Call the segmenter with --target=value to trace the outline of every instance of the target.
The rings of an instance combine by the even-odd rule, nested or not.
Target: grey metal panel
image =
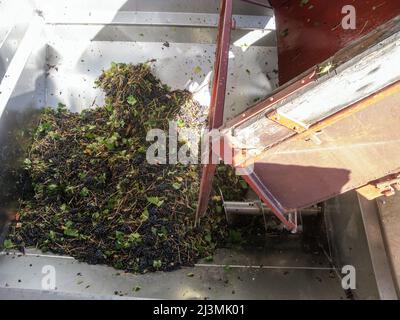
[[[372,263],[360,208],[359,206],[356,192],[352,191],[332,199],[326,202],[325,213],[325,217],[327,229],[328,242],[330,246],[329,250],[334,262],[340,272],[344,265],[351,265],[355,267],[356,273],[356,289],[352,292],[357,299],[380,299],[379,293]]]
[[[47,292],[46,296],[57,291],[53,298],[66,299],[73,297],[84,299],[109,298],[120,294],[125,297],[171,299],[338,299],[346,298],[334,271],[321,251],[307,249],[299,237],[293,237],[278,239],[270,238],[262,248],[220,250],[215,254],[212,262],[201,262],[193,268],[184,268],[170,272],[159,272],[140,275],[128,274],[105,266],[84,264],[70,258],[28,251],[28,255],[0,255],[0,298],[14,297],[20,299],[30,299],[43,295],[41,283],[43,277],[42,268],[46,265],[54,265],[56,272],[56,290]],[[141,287],[139,291],[132,290],[137,286]],[[194,273],[190,278],[187,273]]]
[[[134,11],[155,12],[159,11],[168,12],[182,12],[205,13],[214,13],[218,12],[220,0],[168,0],[115,0],[111,1],[107,0],[59,0],[55,2],[51,0],[34,0],[33,2],[39,10],[42,10],[44,15],[50,17],[68,15],[75,11],[80,11],[88,14],[94,11],[113,11],[117,10],[122,11]],[[258,15],[271,15],[272,11],[271,9],[260,7],[235,0],[234,5],[233,14]]]
[[[400,194],[398,191],[395,195],[387,198],[383,197],[377,200],[382,227],[383,235],[386,245],[386,250],[389,256],[392,265],[393,271],[396,281],[398,293],[400,297],[399,286],[400,288],[400,220]]]
[[[0,35],[0,79],[2,79],[5,74],[7,69],[11,62],[14,55],[17,50],[19,44],[25,33],[28,26],[27,22],[23,23],[20,23],[13,26],[8,30],[6,30],[3,40]]]
[[[67,25],[74,24],[90,24],[129,25],[149,25],[199,27],[218,27],[218,13],[204,13],[182,12],[161,12],[125,11],[118,11],[110,18],[108,11],[93,12],[89,15],[85,12],[79,11],[75,11],[68,15],[61,15],[53,17],[46,16],[46,23],[51,24],[63,24]],[[275,24],[273,16],[254,16],[241,14],[239,15],[234,15],[236,29],[258,29],[275,30]]]
[[[385,300],[395,300],[400,297],[397,295],[395,282],[388,254],[386,248],[386,244],[383,237],[377,204],[375,200],[370,201],[358,194],[358,201],[360,208],[367,240],[375,277],[377,284],[380,299]]]

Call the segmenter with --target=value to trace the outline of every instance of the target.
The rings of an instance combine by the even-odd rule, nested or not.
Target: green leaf
[[[64,231],[64,235],[72,237],[79,237],[79,234],[78,230],[70,228],[66,228]]]
[[[129,241],[133,243],[140,242],[141,240],[141,235],[137,232],[135,232],[131,234],[128,237]]]
[[[87,189],[89,188],[83,187],[80,192],[80,195],[83,197],[87,197],[89,194],[89,190]]]
[[[124,233],[120,231],[116,231],[115,234],[116,234],[116,238],[119,240],[122,240],[124,237]]]
[[[5,249],[10,249],[14,247],[14,245],[12,241],[8,239],[6,239],[3,244]]]
[[[58,112],[56,113],[63,113],[67,111],[67,109],[66,105],[62,103],[58,103],[56,111]]]
[[[72,221],[67,221],[65,224],[64,230],[64,234],[67,236],[75,238],[79,237],[79,233],[78,230],[77,230],[72,227],[73,225]]]
[[[149,213],[147,209],[147,207],[142,213],[140,217],[140,219],[142,222],[147,221],[148,217],[149,217]]]
[[[212,237],[211,234],[207,233],[209,234],[206,234],[204,238],[207,242],[211,242],[212,241]]]
[[[280,35],[282,36],[280,37],[285,37],[289,35],[289,29],[287,28],[283,30],[282,31]]]
[[[137,102],[137,100],[134,96],[130,95],[127,99],[128,104],[134,106]]]
[[[52,192],[56,191],[58,187],[57,184],[51,184],[48,186],[48,190],[51,192]]]
[[[54,240],[56,237],[56,233],[52,230],[50,230],[49,235],[50,239]]]
[[[185,126],[185,122],[181,119],[178,119],[176,123],[177,123],[177,127],[182,128]]]
[[[133,289],[134,292],[136,292],[140,290],[142,288],[139,286],[135,286]]]
[[[166,238],[168,234],[168,232],[166,228],[164,227],[166,226],[163,226],[161,227],[159,232],[157,232],[157,235],[162,238]]]
[[[24,168],[26,169],[30,169],[31,167],[31,165],[32,163],[30,159],[26,158],[23,163],[24,164]]]
[[[174,189],[179,190],[181,188],[181,184],[179,183],[173,183],[173,185],[172,185]]]
[[[45,123],[41,123],[38,127],[38,129],[37,129],[39,133],[46,133],[50,131],[51,131],[52,127],[49,123],[43,122]]]
[[[194,73],[199,74],[203,71],[202,70],[200,66],[197,66],[193,69]]]
[[[147,197],[147,201],[152,204],[156,205],[157,207],[161,207],[164,202],[164,200],[162,200],[157,197]]]
[[[230,271],[231,270],[231,266],[227,265],[224,266],[224,271]]]
[[[94,212],[92,215],[92,219],[94,220],[98,220],[100,216],[100,213],[98,212]]]
[[[160,260],[153,260],[153,267],[158,269],[159,268],[162,266],[162,261]]]
[[[190,277],[194,277],[194,273],[191,272],[186,274],[188,275],[186,276]]]
[[[82,180],[86,178],[87,174],[87,172],[79,172],[78,175],[78,177]]]
[[[248,185],[247,185],[246,181],[245,181],[242,179],[240,179],[239,182],[242,188],[244,189],[248,189]]]
[[[107,104],[104,106],[107,111],[111,113],[113,110],[113,106],[111,104]]]

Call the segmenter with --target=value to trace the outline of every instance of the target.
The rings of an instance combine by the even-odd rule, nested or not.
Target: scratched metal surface
[[[184,268],[171,272],[158,272],[141,275],[127,274],[105,266],[81,263],[69,257],[46,254],[35,251],[28,251],[28,255],[23,256],[13,255],[0,255],[0,299],[14,298],[23,299],[106,299],[115,298],[196,299],[347,299],[340,285],[340,281],[323,252],[304,247],[300,238],[294,236],[288,239],[269,238],[263,248],[235,249],[226,249],[218,251],[212,262],[201,262],[193,268]],[[53,265],[56,271],[56,291],[43,291],[41,285],[43,275],[41,271],[44,265]],[[137,286],[141,286],[139,291],[132,290]],[[194,275],[189,277],[190,272]]]

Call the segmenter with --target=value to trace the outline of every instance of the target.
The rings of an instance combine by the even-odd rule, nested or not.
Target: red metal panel
[[[396,0],[336,0],[332,1],[312,0],[270,0],[275,12],[277,25],[279,76],[281,84],[285,83],[313,66],[322,62],[353,41],[370,32],[379,26],[400,14],[400,1]],[[344,16],[341,9],[346,5],[353,5],[356,10],[356,18],[357,24],[355,30],[344,30],[341,26],[341,22]]]

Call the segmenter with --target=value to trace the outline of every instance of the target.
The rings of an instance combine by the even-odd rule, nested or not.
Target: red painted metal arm
[[[224,105],[225,99],[227,75],[229,55],[230,40],[232,25],[232,0],[221,0],[221,5],[217,39],[216,56],[214,67],[214,71],[211,100],[209,114],[209,129],[215,129],[221,127],[223,123]],[[203,166],[200,186],[200,190],[196,216],[196,223],[199,219],[206,212],[210,195],[211,194],[213,178],[215,171],[216,165],[212,163],[212,148],[210,145],[209,162]]]
[[[214,74],[212,86],[212,92],[209,113],[209,129],[217,129],[223,126],[223,122],[224,108],[225,100],[229,53],[231,31],[233,23],[232,14],[232,0],[221,0],[221,6],[218,30],[216,53],[216,58],[214,66]],[[200,217],[204,215],[207,209],[210,196],[212,189],[212,183],[216,168],[216,164],[213,163],[213,159],[212,152],[213,148],[210,143],[208,158],[208,164],[203,165],[199,196],[196,214],[196,223],[198,223]],[[262,188],[255,180],[251,174],[244,177],[251,187],[255,189],[262,200],[270,207],[277,217],[281,220],[288,230],[293,230],[296,226],[285,218],[284,213],[280,205],[273,196],[266,188]],[[259,2],[257,1],[246,1],[249,2]]]

